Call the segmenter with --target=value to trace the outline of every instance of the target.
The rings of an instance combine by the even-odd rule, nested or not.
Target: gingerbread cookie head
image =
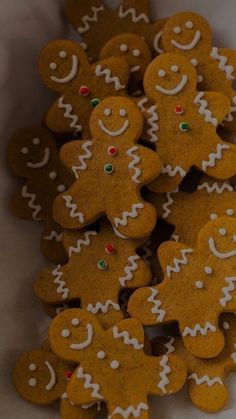
[[[219,354],[224,346],[224,337],[218,326],[218,317],[221,312],[236,312],[236,297],[235,288],[236,278],[235,274],[236,252],[236,220],[229,217],[222,217],[208,223],[200,231],[196,247],[192,249],[180,243],[170,242],[163,243],[158,250],[159,259],[165,276],[164,281],[156,287],[144,288],[136,291],[131,297],[128,308],[131,315],[139,318],[143,323],[147,325],[178,320],[183,341],[187,349],[196,356],[210,358]]]
[[[171,17],[164,26],[161,41],[163,48],[165,52],[179,53],[183,53],[191,56],[195,54],[206,53],[210,52],[212,41],[212,36],[210,27],[207,21],[201,16],[193,12],[182,12],[184,13],[179,13]]]
[[[14,369],[13,376],[14,383],[19,394],[26,400],[36,404],[48,405],[60,398],[65,391],[68,383],[68,372],[71,371],[71,366],[62,361],[55,355],[51,352],[47,350],[36,350],[25,353],[18,359]]]
[[[166,100],[173,101],[173,96],[178,101],[187,96],[196,88],[197,82],[197,75],[194,68],[187,58],[177,54],[172,54],[166,53],[153,60],[146,71],[144,79],[144,86],[147,96],[156,102]]]

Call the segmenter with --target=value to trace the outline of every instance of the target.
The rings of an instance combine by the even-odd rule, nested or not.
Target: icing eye
[[[65,185],[62,184],[57,186],[57,191],[60,192],[64,192],[66,189]]]
[[[54,171],[53,171],[49,173],[49,179],[53,180],[56,179],[57,175],[58,174]]]
[[[104,359],[106,355],[104,351],[99,351],[97,354],[97,358],[100,359]]]
[[[104,111],[104,115],[106,116],[110,116],[111,114],[111,109],[110,108],[106,108]]]
[[[28,154],[29,150],[27,147],[23,147],[22,149],[21,147],[21,153],[25,155]]]
[[[207,266],[204,268],[205,273],[208,274],[212,274],[213,271],[211,267]]]
[[[201,289],[203,288],[203,282],[201,281],[196,281],[195,284],[196,288]]]
[[[99,261],[98,259],[97,265],[100,270],[106,270],[107,268],[107,263],[104,259],[100,259]]]
[[[173,32],[176,34],[182,33],[181,32],[181,28],[178,26],[177,26],[173,28]]]
[[[110,366],[112,369],[116,369],[119,368],[120,363],[118,362],[120,361],[114,360],[112,362],[111,360]]]
[[[230,329],[228,328],[230,327],[228,322],[223,322],[223,328],[226,330]]]
[[[179,67],[176,65],[172,65],[171,67],[171,71],[174,72],[178,72],[179,71]]]
[[[69,337],[70,335],[70,331],[67,329],[63,329],[61,332],[61,336],[65,338]]]
[[[198,60],[194,58],[193,58],[189,61],[191,61],[192,65],[196,67],[198,64]]]
[[[60,51],[59,56],[61,58],[66,58],[67,57],[67,53],[64,51]]]
[[[232,209],[227,209],[226,212],[227,215],[232,216],[234,214],[234,210]]]
[[[53,62],[52,63],[51,62],[49,66],[51,70],[56,70],[57,68],[57,64]]]
[[[29,386],[31,387],[35,387],[37,384],[37,380],[35,378],[31,378],[28,382]]]
[[[137,57],[141,55],[141,51],[138,49],[134,49],[133,52],[133,56]]]
[[[128,50],[128,48],[127,44],[121,44],[120,47],[120,51],[125,52],[129,51]]]
[[[214,213],[210,214],[210,219],[213,220],[217,219],[218,217],[218,215]]]
[[[185,27],[189,29],[192,29],[193,27],[194,26],[192,21],[188,21],[185,23]]]
[[[74,326],[78,326],[80,324],[80,320],[77,318],[73,318],[71,322],[72,325]]]
[[[32,141],[33,144],[35,145],[39,145],[40,143],[40,139],[38,138],[34,138]]]
[[[221,236],[223,236],[227,234],[227,233],[226,229],[222,228],[221,227],[218,231]]]
[[[29,370],[33,372],[33,370],[34,372],[37,368],[36,364],[32,363],[29,365]]]
[[[119,115],[123,117],[127,115],[127,113],[125,109],[120,109],[119,111]]]
[[[163,77],[162,78],[166,76],[166,71],[162,69],[161,68],[158,72],[159,77]]]

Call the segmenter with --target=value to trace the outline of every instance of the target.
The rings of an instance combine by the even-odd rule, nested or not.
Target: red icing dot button
[[[110,244],[109,244],[105,246],[105,250],[107,254],[112,255],[115,253],[115,249],[116,250],[114,245]]]
[[[182,115],[184,112],[184,110],[182,106],[181,105],[177,105],[175,108],[175,113],[179,115]]]
[[[118,148],[115,146],[110,146],[107,151],[108,153],[108,155],[113,156],[115,156],[118,152]]]
[[[86,86],[81,86],[79,90],[79,94],[82,96],[88,96],[90,93],[90,89]]]
[[[73,371],[66,371],[65,373],[65,377],[69,380],[70,380],[73,374]]]

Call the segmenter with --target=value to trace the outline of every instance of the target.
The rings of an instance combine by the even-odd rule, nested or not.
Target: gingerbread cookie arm
[[[205,91],[206,92],[199,92],[195,98],[194,102],[199,108],[199,113],[201,114],[205,121],[210,123],[215,126],[219,125],[224,119],[230,110],[230,101],[228,97],[221,93]]]
[[[113,95],[114,90],[122,95],[125,95],[125,89],[127,88],[129,81],[129,77],[130,73],[129,70],[129,66],[125,59],[118,57],[111,57],[99,61],[95,63],[92,67],[92,71],[96,77],[97,81],[101,82],[102,81],[104,85],[104,90],[109,90],[110,85],[110,94]],[[109,96],[109,94],[106,95]]]
[[[66,11],[67,17],[70,22],[81,36],[89,32],[93,24],[98,22],[101,16],[103,15],[106,8],[102,1],[98,0],[86,0],[86,2],[83,0],[67,0],[66,5]]]
[[[154,153],[150,150],[142,146],[134,146],[126,152],[129,154],[130,158],[129,168],[135,170],[132,179],[136,179],[139,169],[140,171],[140,176],[139,180],[142,185],[146,184],[157,177],[158,169],[160,173],[162,167],[162,163],[158,155]],[[140,169],[139,165],[138,158],[140,161]]]
[[[46,223],[41,240],[41,247],[44,254],[46,258],[55,263],[66,263],[67,258],[65,250],[62,244],[62,230],[60,226],[52,220],[50,220]]]
[[[28,183],[24,184],[20,189],[18,189],[11,199],[10,204],[10,209],[12,213],[16,216],[20,218],[28,219],[32,219],[36,221],[42,221],[42,207],[40,203],[37,198],[37,196],[33,189],[34,185],[31,185],[29,181]]]
[[[228,391],[223,381],[223,377],[217,376],[211,376],[207,374],[207,370],[203,376],[201,376],[194,372],[188,376],[188,388],[190,397],[194,405],[200,409],[208,412],[213,413],[218,411],[224,407],[228,398]]]
[[[100,390],[99,384],[94,382],[92,376],[89,371],[85,370],[85,369],[81,364],[75,371],[67,387],[68,396],[71,401],[77,405],[89,404],[94,402],[103,400]]]
[[[80,119],[79,115],[77,111],[73,106],[69,97],[65,94],[60,97],[60,98],[53,103],[47,112],[46,117],[46,124],[48,128],[52,131],[56,133],[63,133],[74,132],[77,134],[81,132],[83,128]]]
[[[220,70],[225,72],[227,79],[231,80],[233,81],[236,76],[236,51],[231,49],[225,48],[221,48],[213,47],[211,53],[211,57],[215,59],[218,63],[218,66]]]
[[[168,19],[163,18],[149,25],[149,29],[145,38],[147,42],[154,54],[154,56],[156,56],[163,53],[164,52],[163,47],[161,40],[162,35],[163,33],[163,29]]]
[[[79,231],[78,230],[74,231],[64,231],[62,238],[63,245],[70,259],[75,252],[77,254],[83,251],[84,246],[92,246],[93,244],[93,240],[98,234],[96,231],[92,230],[83,230]]]
[[[90,159],[93,157],[93,142],[90,140],[86,141],[72,141],[66,144],[61,148],[60,153],[60,157],[62,161],[75,176],[78,179],[81,171],[86,171],[88,167]]]
[[[152,191],[156,193],[162,193],[175,191],[178,187],[187,173],[191,166],[191,161],[190,159],[189,164],[182,165],[184,164],[179,165],[177,161],[175,161],[171,164],[163,165],[160,176],[159,176],[152,182],[148,185],[148,188]]]
[[[184,266],[188,264],[191,258],[191,254],[193,254],[193,250],[188,246],[181,243],[177,243],[172,241],[168,241],[161,244],[158,250],[158,258],[162,269],[165,275],[169,278],[173,275],[179,273]]]
[[[60,419],[92,419],[96,417],[100,409],[97,403],[91,404],[87,404],[80,406],[78,406],[71,402],[68,397],[67,393],[64,393],[61,400],[60,405]]]

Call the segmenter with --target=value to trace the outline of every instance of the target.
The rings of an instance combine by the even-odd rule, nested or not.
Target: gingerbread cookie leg
[[[42,210],[41,206],[37,200],[37,196],[34,192],[31,185],[28,182],[19,189],[17,191],[12,198],[10,204],[10,209],[12,213],[18,217],[26,219],[32,219],[36,221],[41,221],[40,214]]]
[[[189,394],[192,401],[196,406],[204,411],[208,412],[213,413],[218,411],[224,407],[228,398],[228,391],[222,380],[222,378],[218,376],[213,376],[205,374],[201,377],[196,374],[197,373],[193,373],[188,376],[188,382]]]
[[[65,250],[62,244],[62,230],[60,226],[52,220],[51,221],[47,223],[44,229],[43,234],[41,238],[41,247],[43,252],[47,259],[48,259],[55,263],[66,263],[67,258]]]
[[[68,397],[67,393],[64,393],[61,400],[60,405],[60,419],[94,419],[98,414],[98,413],[101,409],[100,403],[96,403],[88,404],[80,406],[77,406],[68,399]]]

